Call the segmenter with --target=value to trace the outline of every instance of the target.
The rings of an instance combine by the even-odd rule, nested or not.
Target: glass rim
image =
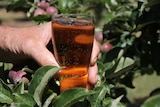
[[[89,18],[94,19],[94,16],[89,14],[86,14],[77,13],[73,14],[56,14],[52,15],[52,19],[57,18]]]

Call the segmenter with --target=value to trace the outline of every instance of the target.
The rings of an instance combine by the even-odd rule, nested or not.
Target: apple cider
[[[87,79],[88,74],[87,72],[90,62],[90,60],[92,49],[94,38],[94,26],[92,22],[75,18],[56,18],[52,20],[52,24],[53,36],[52,40],[54,49],[54,54],[56,59],[60,66],[65,66],[64,70],[63,68],[58,74],[57,72],[57,77],[60,78],[60,88],[61,92],[71,88],[78,87],[83,87],[87,88],[88,77]]]

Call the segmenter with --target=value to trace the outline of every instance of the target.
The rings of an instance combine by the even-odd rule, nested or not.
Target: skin
[[[24,62],[29,59],[34,59],[40,66],[51,65],[59,66],[54,57],[54,56],[46,47],[51,40],[52,35],[51,22],[48,22],[48,23],[36,26],[21,28],[12,27],[6,26],[0,26],[0,61],[14,63],[12,64],[17,64],[17,65]],[[89,75],[88,79],[91,86],[95,85],[97,81],[97,76],[98,70],[96,61],[100,50],[99,51],[98,43],[94,39],[93,49],[92,53],[90,66],[88,71]]]

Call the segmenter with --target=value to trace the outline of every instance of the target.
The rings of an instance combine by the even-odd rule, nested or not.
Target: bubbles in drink
[[[72,66],[85,66],[89,64],[92,49],[94,34],[94,25],[89,22],[84,21],[83,24],[81,20],[80,21],[74,20],[73,23],[69,23],[69,26],[68,23],[66,20],[54,20],[53,23],[54,40],[53,43],[55,43],[56,50],[57,54],[56,59],[59,61],[60,65],[69,67]],[[70,24],[73,24],[73,26],[70,26]]]
[[[54,48],[54,54],[56,59],[59,63],[59,65],[67,67],[58,72],[55,78],[59,78],[60,80],[60,90],[61,92],[70,88],[77,87],[85,87],[87,88],[88,75],[87,75],[89,63],[90,63],[90,59],[91,55],[93,42],[94,38],[94,25],[90,22],[83,20],[78,19],[78,20],[72,17],[73,18],[67,19],[69,18],[63,18],[53,19],[52,25],[53,31],[53,36],[52,41]],[[68,80],[73,79],[74,79],[72,82]],[[83,78],[84,82],[82,84],[82,80]],[[69,84],[64,83],[67,81]],[[70,84],[74,84],[75,85],[70,85]]]

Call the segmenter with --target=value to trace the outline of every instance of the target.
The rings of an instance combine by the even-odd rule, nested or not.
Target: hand
[[[93,47],[92,51],[91,60],[88,72],[89,74],[88,78],[89,82],[91,85],[95,85],[97,82],[98,78],[97,73],[98,75],[98,70],[97,63],[96,62],[100,52],[100,49],[98,44],[96,40],[94,39]]]
[[[27,60],[32,58],[33,59],[40,65],[43,66],[48,65],[52,65],[59,66],[55,59],[53,55],[46,47],[49,42],[50,42],[52,35],[51,22],[47,23],[42,25],[25,28],[16,28],[10,27],[0,28],[0,34],[4,34],[2,36],[6,35],[5,36],[3,40],[4,41],[0,40],[1,44],[0,45],[0,53],[1,53],[0,57],[0,61],[11,62],[14,64],[19,64],[26,61]],[[97,80],[97,76],[98,70],[96,62],[98,54],[99,54],[99,48],[97,43],[95,39],[93,46],[93,50],[91,58],[91,63],[89,69],[89,83],[92,85],[96,84]]]
[[[2,41],[0,38],[1,45],[0,43],[0,61],[10,62],[14,64],[18,64],[31,58],[35,60],[38,64],[42,66],[46,65],[50,65],[50,64],[59,66],[58,65],[52,54],[46,47],[50,40],[52,35],[51,30],[51,23],[47,23],[43,25],[42,25],[25,28],[20,28],[10,27],[4,26],[0,27],[0,36],[2,37]],[[4,35],[1,35],[2,34]]]

